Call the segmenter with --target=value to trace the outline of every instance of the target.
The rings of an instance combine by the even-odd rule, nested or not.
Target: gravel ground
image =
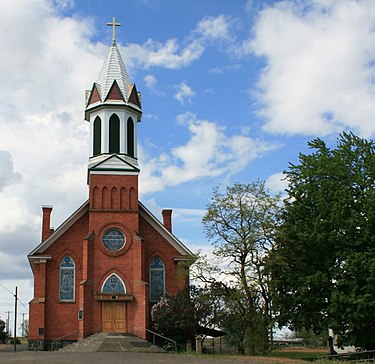
[[[44,364],[72,364],[76,363],[83,364],[114,364],[118,363],[135,364],[146,364],[148,363],[157,364],[229,364],[233,363],[252,364],[276,363],[287,362],[284,360],[275,360],[275,358],[233,357],[235,356],[221,357],[208,355],[196,356],[195,355],[173,354],[118,352],[105,353],[97,352],[86,353],[78,352],[36,352],[26,351],[14,353],[0,351],[0,364],[14,363],[21,364],[25,363]],[[299,361],[289,360],[288,363],[302,363]]]

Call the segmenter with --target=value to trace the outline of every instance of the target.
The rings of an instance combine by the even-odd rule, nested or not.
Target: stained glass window
[[[124,284],[122,281],[116,274],[113,274],[107,278],[102,287],[102,293],[109,294],[125,294],[126,292]]]
[[[59,297],[60,301],[74,301],[75,276],[75,265],[73,259],[67,255],[62,260],[60,264],[60,282]]]
[[[109,228],[104,234],[102,240],[104,246],[108,249],[114,251],[120,250],[125,244],[125,237],[123,233],[118,229],[114,228]]]
[[[160,257],[156,256],[152,261],[150,267],[150,301],[155,302],[159,301],[164,294],[165,279],[164,275],[165,271],[164,264]]]

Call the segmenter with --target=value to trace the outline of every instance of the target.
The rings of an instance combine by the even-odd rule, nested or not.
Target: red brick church
[[[131,81],[114,38],[114,27],[119,24],[113,21],[113,40],[97,80],[86,94],[85,120],[90,124],[90,155],[88,166],[89,199],[55,230],[50,227],[51,206],[43,206],[42,231],[41,242],[28,256],[34,276],[34,296],[30,304],[29,329],[29,344],[47,348],[53,340],[63,337],[64,341],[81,339],[98,332],[131,333],[145,339],[150,326],[150,308],[165,292],[176,294],[187,282],[187,261],[192,252],[172,234],[171,210],[162,210],[162,224],[138,199],[138,183],[140,171],[137,156],[137,126],[141,119],[142,111],[141,95]]]

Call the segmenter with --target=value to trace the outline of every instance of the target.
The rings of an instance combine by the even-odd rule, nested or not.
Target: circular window
[[[112,251],[117,251],[121,249],[125,244],[125,237],[123,233],[118,229],[114,228],[110,228],[103,234],[102,241],[103,245],[108,249]]]

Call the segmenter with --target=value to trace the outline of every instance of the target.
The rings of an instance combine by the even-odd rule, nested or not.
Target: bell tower
[[[132,299],[133,304],[126,309],[128,320],[128,328],[137,335],[145,338],[147,290],[145,285],[144,258],[144,246],[139,235],[138,179],[139,173],[137,153],[137,126],[142,114],[141,97],[129,76],[115,40],[115,27],[121,25],[113,19],[109,24],[113,29],[111,45],[97,79],[90,90],[86,92],[85,120],[90,123],[90,153],[88,167],[89,201],[89,236],[85,252],[88,261],[101,263],[88,266],[88,281],[92,282],[87,288],[101,306],[94,303],[92,308],[94,317],[101,317],[104,300],[109,298],[103,294],[103,279],[112,273],[122,281],[127,295],[110,299]],[[87,331],[100,332],[107,323],[94,322],[92,327]],[[87,293],[82,293],[83,298]]]
[[[90,154],[88,168],[88,180],[90,192],[90,209],[120,210],[136,208],[138,199],[138,178],[139,172],[137,154],[137,125],[141,118],[142,113],[141,102],[141,94],[137,92],[136,86],[131,81],[115,40],[115,27],[120,25],[114,18],[112,22],[107,24],[113,27],[112,42],[96,82],[92,86],[91,90],[86,91],[85,120],[90,123]],[[121,176],[128,176],[129,178],[118,178]],[[133,181],[130,186],[129,181]]]

